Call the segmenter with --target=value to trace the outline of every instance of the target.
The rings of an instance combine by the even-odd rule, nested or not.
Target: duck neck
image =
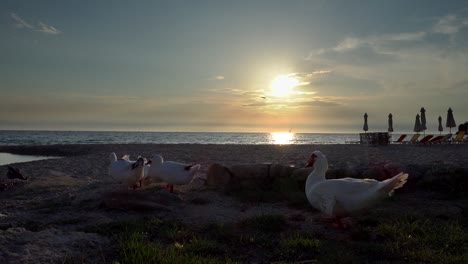
[[[306,181],[306,190],[311,188],[313,186],[319,182],[326,180],[325,176],[328,168],[328,165],[326,164],[315,164],[314,169],[309,175]]]

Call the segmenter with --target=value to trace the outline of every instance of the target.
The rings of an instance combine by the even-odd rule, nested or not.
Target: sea
[[[15,130],[0,130],[0,145],[40,145],[63,144],[244,144],[249,145],[254,144],[344,144],[359,141],[359,134],[329,133],[294,133],[286,132],[264,133],[236,133],[214,132],[134,132],[80,131],[37,131]]]

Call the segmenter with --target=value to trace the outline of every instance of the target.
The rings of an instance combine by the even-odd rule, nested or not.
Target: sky
[[[179,131],[264,132],[287,131],[310,133],[356,133],[362,131],[364,113],[368,114],[369,132],[387,131],[387,116],[392,113],[394,131],[405,133],[413,130],[416,115],[423,106],[426,110],[428,133],[437,133],[438,116],[442,116],[444,126],[448,108],[452,108],[457,125],[468,120],[468,3],[464,1],[344,1],[275,1],[222,1],[46,1],[2,0],[0,6],[0,129],[123,131]]]

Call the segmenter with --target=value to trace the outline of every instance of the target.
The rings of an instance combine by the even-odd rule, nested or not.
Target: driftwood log
[[[210,187],[215,187],[222,188],[230,186],[233,183],[251,179],[271,179],[291,177],[299,181],[305,181],[312,170],[312,168],[298,168],[277,164],[244,164],[229,166],[225,166],[215,163],[208,168],[206,185]]]

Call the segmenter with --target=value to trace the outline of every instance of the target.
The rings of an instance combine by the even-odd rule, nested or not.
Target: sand
[[[328,158],[331,171],[358,174],[392,163],[395,168],[407,171],[413,179],[422,179],[439,167],[449,170],[461,170],[465,177],[468,170],[468,145],[462,144],[422,146],[408,145],[371,146],[351,144],[347,145],[210,145],[187,144],[167,145],[62,145],[40,146],[0,146],[0,151],[16,154],[59,156],[64,158],[11,164],[31,179],[25,182],[16,180],[5,190],[0,192],[0,263],[41,263],[62,262],[68,258],[85,258],[85,262],[100,262],[102,256],[115,249],[115,244],[110,238],[84,231],[90,226],[151,216],[166,219],[177,219],[191,225],[213,222],[235,222],[248,217],[263,214],[303,215],[306,220],[299,224],[298,228],[322,232],[329,236],[336,235],[317,221],[319,213],[311,208],[299,209],[290,207],[284,203],[255,204],[242,202],[219,191],[206,188],[200,179],[187,186],[176,188],[176,194],[169,194],[166,189],[154,188],[132,192],[113,182],[107,174],[110,152],[114,152],[119,156],[130,153],[132,160],[140,155],[146,157],[159,153],[167,160],[202,164],[200,174],[206,174],[210,165],[216,162],[225,166],[254,163],[259,164],[270,163],[298,167],[303,167],[313,150],[321,150]],[[455,202],[434,201],[430,199],[432,193],[413,188],[411,192],[403,190],[398,194],[405,200],[400,204],[390,204],[388,210],[403,212],[414,211],[414,208],[430,208],[438,214],[460,215],[468,203],[466,196]],[[6,166],[0,166],[0,178],[2,182],[13,181],[6,179]],[[148,202],[137,208],[130,208],[142,200]],[[197,199],[209,202],[204,204],[193,203]]]

